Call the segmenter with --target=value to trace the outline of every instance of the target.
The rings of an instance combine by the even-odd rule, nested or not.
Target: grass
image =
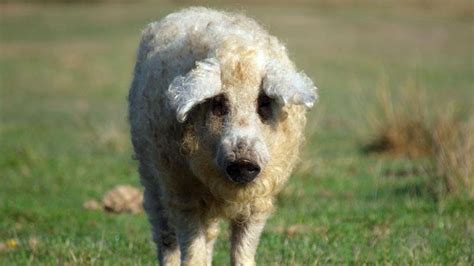
[[[298,265],[351,263],[438,264],[473,264],[474,200],[467,198],[435,198],[429,190],[429,177],[407,158],[363,154],[359,150],[357,132],[368,114],[354,101],[373,106],[381,80],[394,89],[407,80],[414,80],[426,89],[427,98],[451,100],[460,106],[468,105],[474,98],[473,51],[473,16],[462,1],[454,1],[446,6],[434,5],[427,9],[416,1],[371,5],[369,1],[332,4],[327,1],[308,2],[298,1],[291,5],[282,0],[270,5],[245,3],[228,7],[218,2],[212,6],[230,9],[244,9],[287,43],[290,52],[299,67],[315,80],[320,90],[320,101],[310,115],[307,141],[301,166],[278,198],[278,210],[268,223],[259,245],[257,261],[260,265]],[[126,120],[126,97],[141,27],[186,4],[163,3],[156,4],[1,5],[0,10],[0,243],[7,247],[0,251],[0,265],[25,264],[154,264],[155,255],[145,215],[116,215],[86,210],[81,207],[86,200],[100,197],[104,192],[118,184],[139,185],[135,162],[131,159]],[[216,246],[215,265],[228,264],[228,233],[224,230]]]
[[[422,158],[431,163],[420,164],[425,174],[432,178],[429,182],[436,197],[444,197],[449,193],[452,197],[462,193],[474,199],[474,116],[472,108],[458,106],[453,102],[438,99],[433,102],[429,103],[424,89],[411,85],[402,85],[393,96],[389,89],[383,87],[379,89],[379,101],[373,111],[367,115],[367,125],[362,135],[369,135],[368,140],[361,150],[367,153],[386,153],[400,157],[406,157],[416,161]]]

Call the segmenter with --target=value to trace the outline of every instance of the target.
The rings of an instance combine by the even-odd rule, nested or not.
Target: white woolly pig
[[[213,245],[218,233],[218,221],[223,218],[230,220],[231,236],[231,261],[233,265],[254,265],[257,245],[266,220],[273,209],[273,198],[279,192],[291,173],[296,162],[306,120],[306,109],[312,106],[316,100],[315,87],[307,76],[297,71],[288,57],[284,46],[252,20],[242,15],[216,11],[204,8],[187,8],[148,25],[144,31],[139,48],[129,96],[129,115],[132,139],[142,183],[145,187],[144,206],[153,229],[153,236],[157,246],[160,265],[211,265]]]

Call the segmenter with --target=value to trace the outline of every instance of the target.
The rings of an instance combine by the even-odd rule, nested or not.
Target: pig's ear
[[[266,72],[262,82],[263,89],[268,96],[277,100],[281,105],[289,105],[293,104],[298,105],[305,105],[308,109],[312,107],[317,99],[316,91],[317,89],[310,78],[301,72],[299,73],[294,70],[295,69],[282,67],[278,62],[272,61],[266,65]]]
[[[221,73],[218,61],[214,58],[210,58],[202,61],[197,61],[194,69],[193,69],[184,76],[177,76],[171,83],[168,88],[167,95],[171,109],[175,112],[177,120],[181,123],[185,121],[189,112],[193,107],[218,94],[221,89],[221,79],[220,77]]]

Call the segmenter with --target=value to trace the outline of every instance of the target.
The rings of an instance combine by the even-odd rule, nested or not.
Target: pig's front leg
[[[245,266],[250,265],[255,265],[255,256],[260,236],[262,232],[266,222],[268,215],[260,215],[257,217],[250,217],[244,220],[240,219],[232,220],[231,223],[231,265]]]
[[[207,266],[207,261],[206,234],[205,227],[198,216],[185,212],[180,212],[175,215],[176,223],[176,228],[181,255],[181,265],[203,266]]]

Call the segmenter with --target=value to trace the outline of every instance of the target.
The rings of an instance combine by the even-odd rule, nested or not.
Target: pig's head
[[[286,120],[292,119],[290,110],[298,110],[304,117],[304,109],[312,106],[316,99],[315,88],[312,82],[305,74],[297,72],[289,61],[280,61],[253,50],[243,49],[235,49],[230,53],[213,57],[197,62],[192,70],[185,75],[176,77],[170,85],[167,93],[171,108],[175,113],[177,121],[184,124],[188,130],[184,140],[191,168],[195,175],[204,181],[210,178],[224,180],[238,186],[244,186],[263,178],[270,167],[280,167],[277,163],[271,164],[273,153],[278,152],[280,157],[285,156],[280,148],[300,137],[288,128],[295,125],[284,124]]]

